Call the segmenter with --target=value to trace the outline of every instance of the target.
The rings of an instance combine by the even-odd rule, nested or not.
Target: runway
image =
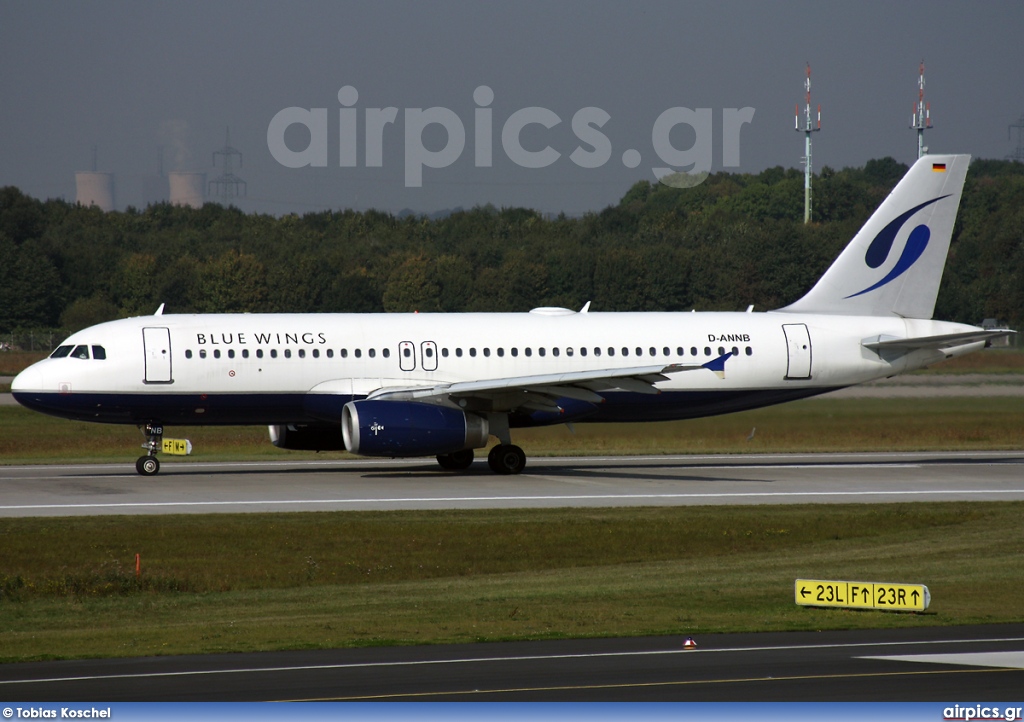
[[[141,514],[422,509],[448,509],[824,503],[878,503],[924,501],[993,501],[1024,500],[1024,452],[952,452],[783,455],[532,458],[521,476],[496,476],[479,460],[465,473],[443,472],[432,460],[198,463],[165,462],[158,476],[145,478],[136,475],[133,464],[0,467],[0,517]]]
[[[0,700],[64,701],[344,701],[866,701],[1021,702],[1024,676],[1024,624],[950,628],[696,636],[697,650],[683,651],[679,637],[552,641],[288,652],[0,665]]]

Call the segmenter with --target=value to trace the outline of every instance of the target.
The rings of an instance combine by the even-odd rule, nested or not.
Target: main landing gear
[[[525,468],[526,460],[525,454],[520,447],[510,444],[503,444],[499,443],[488,453],[488,465],[494,473],[505,475],[518,474]],[[440,455],[436,457],[439,464],[445,470],[461,471],[469,468],[474,460],[474,452],[471,448],[449,454]]]
[[[474,459],[474,452],[471,448],[447,454],[436,456],[439,465],[446,470],[464,470],[470,467]]]
[[[494,473],[505,475],[521,473],[526,466],[526,456],[521,448],[512,444],[500,443],[492,448],[488,455],[488,464]]]
[[[146,424],[142,429],[146,437],[146,443],[142,444],[142,448],[147,450],[147,454],[138,458],[136,462],[136,467],[137,473],[143,476],[152,476],[158,473],[160,467],[160,463],[156,456],[157,452],[162,448],[163,427],[160,425],[150,424]]]

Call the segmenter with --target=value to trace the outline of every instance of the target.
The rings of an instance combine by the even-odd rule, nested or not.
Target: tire
[[[519,446],[500,444],[492,448],[488,456],[488,464],[494,473],[505,475],[521,473],[526,466],[526,455]]]
[[[467,469],[472,465],[474,458],[474,453],[472,449],[468,449],[437,456],[437,461],[442,468],[448,470],[463,470]]]
[[[160,467],[160,461],[154,456],[142,456],[137,460],[136,465],[137,473],[143,476],[152,476],[158,474]]]

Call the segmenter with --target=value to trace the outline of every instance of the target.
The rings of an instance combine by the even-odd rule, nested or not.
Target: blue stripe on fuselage
[[[340,424],[342,407],[355,397],[341,395],[288,393],[272,394],[133,394],[77,393],[67,394],[19,391],[14,393],[15,400],[29,409],[63,418],[112,424],[138,424],[156,422],[166,425],[227,425]],[[838,387],[806,388],[715,391],[666,391],[656,395],[625,392],[605,392],[605,402],[594,406],[587,404],[587,413],[514,414],[509,418],[512,427],[546,426],[570,421],[591,422],[634,422],[690,419],[758,408],[825,393]],[[562,406],[573,411],[580,403],[564,398]]]

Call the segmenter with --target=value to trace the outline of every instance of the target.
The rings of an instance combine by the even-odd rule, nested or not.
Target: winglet
[[[702,367],[713,371],[719,378],[724,380],[725,376],[725,363],[733,354],[730,352],[726,352],[717,358],[709,362],[702,365]]]

